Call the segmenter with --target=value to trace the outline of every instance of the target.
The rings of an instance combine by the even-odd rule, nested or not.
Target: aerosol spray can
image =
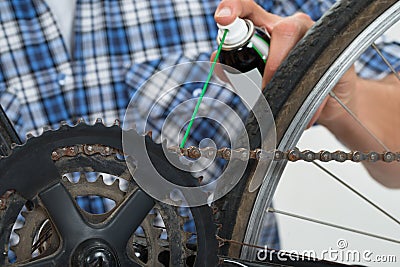
[[[254,26],[253,22],[247,19],[236,18],[234,22],[228,25],[223,25],[217,24],[219,28],[217,39],[219,45],[225,30],[229,30],[225,39],[220,56],[219,61],[224,64],[238,70],[242,73],[246,73],[257,70],[258,79],[261,87],[261,76],[263,75],[266,61],[268,56],[270,43],[270,37],[267,31]]]

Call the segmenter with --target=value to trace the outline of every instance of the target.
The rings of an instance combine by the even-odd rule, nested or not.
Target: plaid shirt
[[[82,117],[91,122],[100,116],[108,125],[117,118],[122,119],[129,101],[140,86],[153,74],[169,66],[184,62],[201,60],[208,61],[211,51],[215,50],[217,29],[213,16],[219,1],[193,0],[168,0],[164,1],[132,0],[110,1],[78,0],[76,6],[72,48],[69,54],[54,17],[44,0],[24,0],[12,1],[0,0],[0,102],[22,137],[29,132],[37,134],[42,126],[47,125],[57,127],[62,120],[73,122]],[[279,15],[286,16],[302,10],[316,20],[327,10],[334,0],[273,0],[266,0],[260,3],[265,9]],[[198,96],[198,86],[188,86],[177,92],[171,100],[163,103],[158,113],[158,117],[150,118],[151,126],[155,136],[161,129],[161,124],[172,107],[189,98]],[[390,72],[374,51],[368,50],[357,64],[357,69],[363,77],[377,78]],[[189,143],[198,144],[205,136],[218,140],[217,146],[227,145],[223,132],[209,121],[195,126]],[[216,90],[209,90],[206,96],[220,100],[233,108],[243,118],[248,112],[233,94]],[[274,217],[270,218],[263,243],[275,247],[279,247]],[[394,55],[399,55],[399,43],[385,43],[383,49],[392,63],[400,70],[400,63]],[[157,95],[147,95],[143,105],[153,103]],[[96,201],[86,203],[96,210]]]

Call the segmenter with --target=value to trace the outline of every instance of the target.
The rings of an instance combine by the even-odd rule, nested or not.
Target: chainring
[[[29,138],[25,145],[14,147],[11,155],[0,160],[0,191],[4,206],[0,207],[0,266],[41,266],[45,264],[66,266],[71,265],[71,254],[60,258],[59,251],[68,241],[68,236],[62,235],[63,230],[47,209],[46,202],[42,201],[41,196],[47,190],[62,185],[69,193],[71,199],[77,196],[88,195],[96,195],[108,198],[115,202],[115,208],[106,213],[98,215],[90,214],[80,209],[79,212],[86,223],[101,228],[110,221],[118,221],[121,209],[134,198],[136,191],[140,191],[134,184],[124,160],[114,155],[96,153],[88,155],[83,153],[54,160],[54,153],[56,149],[86,144],[99,145],[117,151],[122,151],[121,137],[122,129],[117,125],[107,127],[100,121],[93,125],[87,125],[83,121],[72,127],[64,123],[58,130],[47,130],[41,136]],[[127,259],[118,259],[120,266],[126,264],[140,266],[162,266],[160,258],[168,257],[165,265],[184,266],[197,255],[194,266],[215,266],[217,261],[217,242],[215,238],[215,226],[213,222],[211,208],[204,206],[190,209],[196,226],[196,252],[188,248],[187,241],[191,234],[183,231],[182,227],[185,219],[180,216],[176,208],[159,202],[156,207],[164,223],[168,239],[160,239],[161,229],[154,228],[154,214],[150,214],[142,221],[141,226],[144,235],[130,234],[127,238],[126,251]],[[62,175],[76,171],[106,173],[128,181],[129,185],[126,193],[120,190],[118,184],[105,185],[99,177],[93,184],[82,178],[76,185],[70,182]],[[20,235],[20,243],[13,248],[17,255],[17,263],[9,263],[7,255],[11,231],[18,215],[25,204],[31,208],[22,214],[26,220],[25,225],[16,232]],[[138,139],[144,138],[149,150],[149,154],[160,167],[169,163],[163,160],[161,145],[153,143],[151,139],[136,134]],[[42,233],[48,234],[48,227],[54,230],[43,246],[35,246],[39,251],[39,256],[32,258],[32,246],[36,239],[44,237]],[[172,175],[176,177],[186,177],[187,173],[177,170]],[[75,253],[80,247],[75,243]],[[144,251],[138,253],[138,246]],[[142,254],[147,254],[145,261]]]

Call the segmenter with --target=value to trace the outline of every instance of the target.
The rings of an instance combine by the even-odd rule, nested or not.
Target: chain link
[[[355,162],[360,162],[364,161],[371,162],[383,161],[388,163],[397,161],[400,162],[400,152],[395,153],[393,152],[386,152],[380,153],[371,151],[366,153],[359,151],[344,152],[339,150],[334,152],[323,150],[316,152],[309,150],[301,151],[297,148],[285,152],[280,150],[266,151],[261,149],[249,150],[242,148],[235,149],[223,148],[218,149],[210,147],[200,148],[193,146],[186,148],[182,148],[175,146],[168,148],[170,152],[176,153],[179,155],[188,157],[193,159],[197,159],[201,157],[210,158],[222,158],[226,160],[231,160],[238,159],[244,161],[251,159],[254,159],[258,161],[265,161],[272,160],[276,161],[287,160],[292,162],[301,161],[312,162],[316,160],[323,162],[335,161],[340,162],[350,161]]]
[[[95,154],[99,154],[103,156],[108,156],[116,154],[122,154],[119,150],[107,146],[96,144],[94,145],[84,144],[82,145],[78,145],[66,147],[64,147],[53,150],[51,157],[53,161],[57,161],[62,158],[65,157],[74,157],[78,155],[79,154],[84,154],[90,156]]]

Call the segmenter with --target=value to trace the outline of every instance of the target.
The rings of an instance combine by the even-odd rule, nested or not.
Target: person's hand
[[[215,21],[222,25],[227,25],[233,22],[236,17],[245,18],[249,19],[257,26],[265,28],[271,36],[271,41],[269,55],[267,60],[263,78],[262,89],[269,82],[279,66],[293,48],[297,43],[313,25],[314,23],[309,16],[303,13],[297,13],[292,16],[284,18],[267,12],[253,1],[249,0],[222,0],[215,13]],[[344,111],[334,99],[328,97],[318,110],[309,125],[311,125],[317,121],[322,124],[327,125],[338,118],[343,115]],[[356,85],[357,77],[353,68],[344,75],[334,90],[336,95],[346,104],[350,104],[353,92]]]
[[[361,79],[357,76],[353,66],[351,69],[345,73],[341,79],[335,87],[333,91],[334,93],[341,101],[344,104],[351,110],[356,114],[357,106],[356,99],[352,96],[356,93],[356,88],[360,82]],[[329,129],[335,126],[335,122],[338,122],[343,116],[347,114],[344,108],[332,97],[328,96],[323,103],[318,109],[316,113],[313,117],[308,126],[309,128],[316,122],[327,127]]]
[[[278,16],[267,12],[253,1],[237,0],[222,0],[215,13],[215,21],[222,25],[227,25],[233,22],[236,17],[245,18],[249,19],[257,26],[266,29],[271,36],[270,50],[263,77],[263,89],[268,82],[269,82],[281,63],[295,45],[304,35],[307,31],[314,23],[308,15],[302,13],[298,13],[292,16],[284,18]]]

